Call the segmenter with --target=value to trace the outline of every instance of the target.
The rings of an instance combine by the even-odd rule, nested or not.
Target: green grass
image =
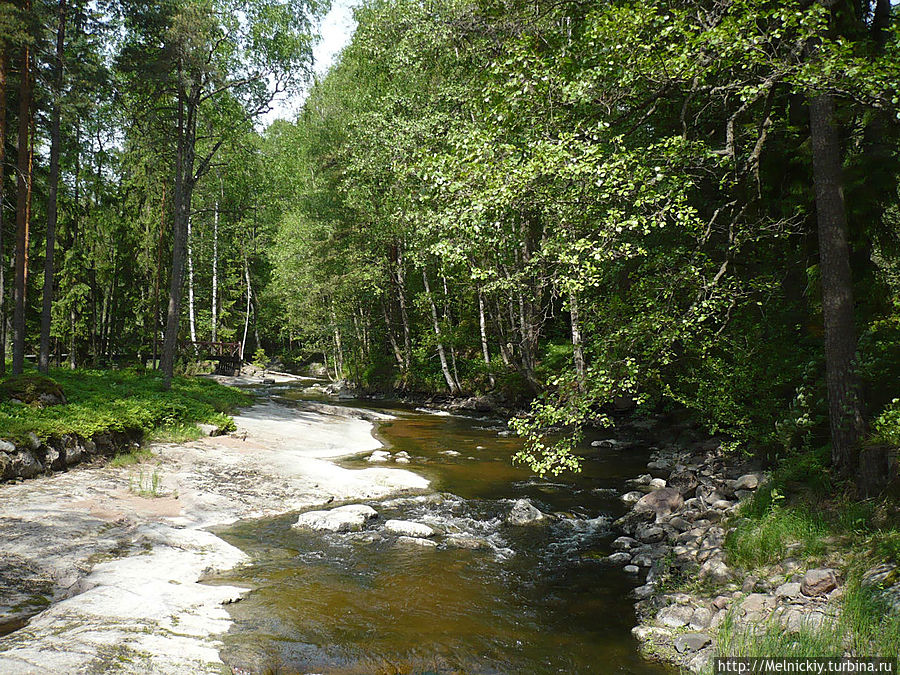
[[[227,387],[205,378],[175,377],[170,391],[163,391],[161,376],[155,372],[52,369],[50,374],[53,380],[60,385],[67,399],[67,404],[41,408],[9,402],[5,399],[0,402],[0,437],[14,441],[23,440],[30,431],[42,439],[72,434],[88,438],[96,434],[111,431],[140,430],[146,433],[159,429],[204,423],[215,424],[225,429],[233,429],[233,422],[227,414],[253,401],[251,396],[234,388]],[[0,387],[15,388],[15,378],[9,377],[0,382]]]
[[[120,454],[113,458],[109,463],[110,466],[118,468],[134,465],[148,460],[152,458],[154,454],[147,448],[139,448],[130,452]]]
[[[181,443],[201,438],[203,434],[196,424],[188,423],[177,423],[155,429],[147,434],[146,440],[150,442],[169,443]]]
[[[131,492],[143,497],[150,497],[155,498],[163,496],[161,485],[161,478],[158,468],[150,471],[139,470],[138,475],[132,474],[129,480]]]
[[[773,617],[766,621],[749,627],[739,623],[732,609],[719,627],[716,637],[717,654],[721,656],[742,657],[835,657],[843,655],[843,635],[837,621],[827,622],[817,628],[802,626],[798,632],[789,633],[784,630],[779,619]]]
[[[803,507],[795,508],[775,506],[761,516],[740,520],[726,538],[725,548],[730,563],[748,569],[778,562],[786,556],[787,550],[795,557],[811,557],[823,554],[826,549],[826,541],[829,531],[820,514]]]

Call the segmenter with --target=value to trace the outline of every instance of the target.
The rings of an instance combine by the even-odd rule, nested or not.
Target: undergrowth
[[[161,374],[154,372],[140,372],[129,369],[112,371],[53,369],[50,374],[53,380],[61,386],[68,403],[40,408],[4,400],[0,402],[0,435],[14,442],[24,440],[31,431],[42,439],[72,434],[87,438],[99,433],[113,431],[140,430],[146,433],[159,429],[181,430],[183,436],[186,428],[199,423],[214,424],[225,430],[233,429],[233,422],[227,414],[252,401],[249,394],[206,378],[174,377],[170,391],[163,391]],[[15,379],[11,377],[1,382],[5,386]]]

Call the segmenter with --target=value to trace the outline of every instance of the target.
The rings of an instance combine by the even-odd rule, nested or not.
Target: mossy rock
[[[63,404],[67,402],[63,391],[60,385],[52,379],[42,375],[28,374],[13,376],[0,383],[0,402],[12,400],[17,400],[23,403],[40,407]]]

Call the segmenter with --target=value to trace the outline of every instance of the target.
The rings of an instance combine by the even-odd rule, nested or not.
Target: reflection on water
[[[391,452],[406,451],[413,459],[406,467],[427,474],[438,493],[367,502],[380,513],[362,533],[318,534],[290,529],[297,515],[239,523],[220,534],[253,556],[253,563],[220,577],[221,582],[247,584],[254,589],[244,600],[229,607],[235,621],[222,656],[227,663],[256,671],[314,673],[663,673],[668,671],[640,659],[630,632],[634,615],[626,593],[636,582],[597,560],[609,550],[609,521],[621,513],[614,488],[641,469],[646,458],[617,452],[589,458],[581,476],[540,480],[509,461],[519,441],[498,436],[503,427],[494,422],[458,416],[435,416],[412,411],[394,411],[400,418],[382,425],[377,433]],[[383,530],[383,522],[391,517],[429,524],[437,531],[435,548],[401,542]],[[545,512],[559,514],[549,524],[514,527],[504,523],[512,500],[526,497]],[[346,461],[347,466],[369,466],[361,459]]]

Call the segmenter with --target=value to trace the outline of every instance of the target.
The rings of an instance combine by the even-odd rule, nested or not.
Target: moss
[[[14,441],[24,441],[32,431],[42,440],[59,437],[69,434],[87,438],[103,433],[137,430],[147,433],[160,428],[207,423],[226,429],[234,427],[228,414],[241,406],[248,405],[253,397],[246,393],[205,378],[175,377],[169,391],[164,390],[161,376],[156,372],[144,373],[133,370],[114,371],[53,369],[53,379],[31,374],[8,378],[0,382],[0,389],[18,392],[36,382],[47,380],[67,393],[67,404],[41,408],[13,403],[0,395],[0,426],[2,437]]]
[[[65,404],[66,399],[62,388],[58,382],[46,376],[28,373],[9,377],[0,383],[0,402],[7,402],[14,399],[26,404],[41,406],[47,405],[47,400],[55,400]]]

